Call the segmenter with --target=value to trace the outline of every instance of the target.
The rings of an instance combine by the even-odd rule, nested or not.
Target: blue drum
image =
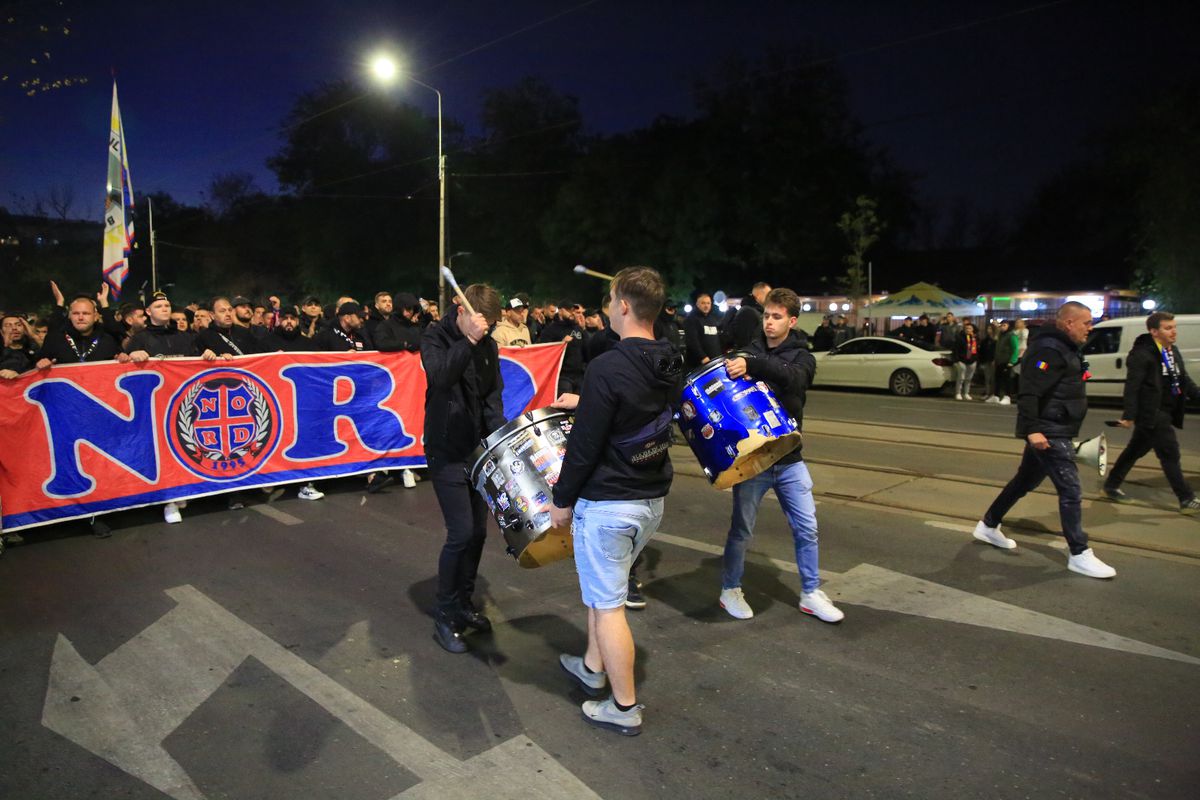
[[[725,357],[718,357],[696,369],[687,378],[676,420],[705,474],[715,488],[727,488],[761,473],[801,445],[802,437],[796,422],[780,404],[766,383],[745,376],[735,379],[729,378],[725,366]]]

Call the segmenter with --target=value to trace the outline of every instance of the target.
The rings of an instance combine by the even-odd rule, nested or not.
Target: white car
[[[953,378],[952,363],[949,351],[886,337],[861,337],[847,341],[830,351],[814,353],[817,367],[813,385],[819,387],[841,386],[888,389],[895,395],[910,396],[925,390],[939,390]]]

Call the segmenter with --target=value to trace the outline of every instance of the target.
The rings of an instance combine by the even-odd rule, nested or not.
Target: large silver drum
[[[573,556],[573,545],[570,528],[552,528],[550,520],[552,488],[558,481],[573,420],[569,413],[551,407],[527,412],[509,422],[487,437],[473,455],[469,479],[487,502],[507,544],[508,552],[516,557],[522,567],[533,568]]]

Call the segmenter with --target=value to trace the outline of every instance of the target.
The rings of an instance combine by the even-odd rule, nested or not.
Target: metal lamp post
[[[438,302],[440,311],[445,309],[446,293],[445,279],[441,269],[446,265],[446,197],[445,158],[443,150],[443,128],[442,95],[438,89],[407,74],[406,79],[433,92],[437,98],[437,145],[439,200],[438,263],[437,267],[438,279]],[[374,58],[371,63],[371,69],[378,80],[385,84],[392,83],[401,72],[395,60],[385,54]]]

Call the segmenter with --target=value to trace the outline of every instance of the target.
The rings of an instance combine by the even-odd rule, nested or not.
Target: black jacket
[[[357,330],[348,333],[341,328],[340,324],[335,323],[319,330],[312,338],[313,350],[333,352],[374,350],[375,346],[364,325]]]
[[[960,332],[949,346],[952,352],[955,361],[961,363],[970,364],[979,362],[982,344],[977,334],[973,334],[971,338],[974,340],[975,350],[974,354],[970,350],[970,344],[966,332]]]
[[[129,353],[144,350],[151,356],[195,356],[203,351],[197,350],[195,333],[180,331],[172,322],[166,326],[159,326],[148,323],[145,329],[133,336],[126,347],[125,352]]]
[[[412,322],[404,318],[399,312],[379,322],[371,332],[378,350],[386,352],[396,352],[400,351],[417,352],[421,348],[422,329],[416,322]]]
[[[201,352],[211,350],[218,355],[245,355],[263,352],[261,340],[255,337],[249,329],[234,325],[227,329],[220,329],[214,320],[208,327],[196,334],[197,349]]]
[[[825,352],[830,350],[834,345],[835,331],[832,325],[821,324],[814,332],[812,338],[812,350],[819,352]]]
[[[625,500],[658,498],[668,494],[673,475],[668,451],[671,406],[678,402],[683,371],[678,351],[665,340],[626,338],[588,365],[563,466],[553,493],[555,506],[568,508],[580,497],[590,500]],[[628,444],[639,439],[643,431],[649,436],[662,419],[663,442],[659,457],[647,463],[633,464],[619,449],[621,442]]]
[[[538,343],[555,343],[563,341],[565,337],[570,337],[564,356],[560,372],[559,391],[578,392],[584,373],[584,338],[583,331],[573,319],[562,319],[557,317],[543,326],[537,337]]]
[[[280,352],[295,352],[312,351],[317,349],[312,339],[302,335],[299,327],[290,334],[281,327],[277,327],[259,341],[259,352],[265,353]]]
[[[1125,382],[1123,419],[1134,421],[1137,426],[1151,429],[1157,426],[1161,418],[1160,409],[1166,413],[1174,427],[1183,428],[1186,398],[1200,399],[1200,390],[1187,373],[1183,358],[1177,346],[1172,346],[1172,352],[1179,377],[1182,393],[1177,397],[1170,397],[1170,386],[1161,352],[1150,333],[1144,333],[1137,338],[1127,357],[1127,373]]]
[[[816,360],[807,348],[805,339],[793,329],[780,345],[774,348],[768,347],[765,339],[761,336],[744,349],[747,363],[747,374],[752,378],[765,381],[775,394],[776,398],[801,429],[803,425],[803,411],[806,401],[806,393],[816,373]],[[783,465],[802,461],[802,448],[798,448],[777,463]]]
[[[40,350],[34,357],[34,363],[46,357],[58,364],[107,361],[112,360],[121,352],[120,342],[97,322],[89,335],[81,334],[71,325],[50,330]]]
[[[1032,340],[1021,363],[1016,434],[1017,438],[1024,438],[1033,433],[1041,433],[1048,438],[1071,438],[1077,435],[1087,412],[1087,405],[1083,361],[1078,347],[1062,332],[1052,327]]]
[[[600,355],[614,347],[620,340],[619,335],[612,330],[609,320],[604,317],[604,327],[600,330],[592,332],[585,342],[585,361],[589,363]]]
[[[725,327],[728,333],[728,345],[737,350],[745,349],[762,336],[762,317],[764,309],[751,294],[742,299],[741,305]]]
[[[10,370],[17,373],[23,373],[32,368],[34,364],[33,353],[27,347],[21,346],[17,348],[0,348],[0,370]]]
[[[684,323],[686,350],[685,356],[689,370],[703,363],[704,358],[712,358],[722,355],[723,349],[719,335],[721,320],[720,312],[713,310],[706,314],[702,314],[697,307],[686,319]]]
[[[465,461],[484,438],[506,423],[502,401],[503,382],[500,374],[498,346],[492,336],[486,336],[475,346],[462,334],[452,316],[448,315],[425,329],[421,341],[421,358],[427,382],[424,437],[425,451],[430,466]]]

